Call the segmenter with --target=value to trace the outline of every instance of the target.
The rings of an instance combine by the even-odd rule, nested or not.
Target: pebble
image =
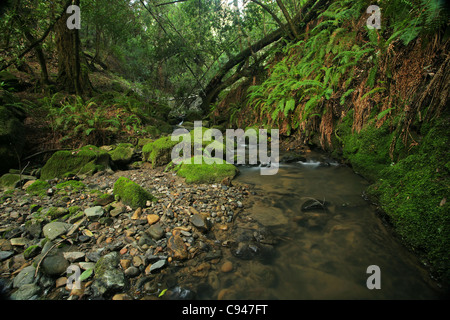
[[[135,266],[132,266],[128,267],[125,271],[125,275],[128,277],[135,277],[139,275],[140,273],[139,269]]]
[[[221,269],[221,271],[225,273],[227,273],[231,271],[232,271],[233,267],[233,266],[232,262],[228,261],[226,261],[222,264]]]
[[[166,266],[166,260],[160,260],[156,262],[151,265],[150,269],[150,273],[151,273],[162,268]]]
[[[80,260],[84,258],[86,254],[83,252],[63,252],[63,254],[64,258],[70,262],[75,262]]]
[[[124,270],[128,269],[131,265],[131,260],[127,259],[121,259],[120,262],[120,264],[123,270]]]
[[[0,229],[8,230],[9,237],[0,242],[0,262],[10,259],[11,273],[30,261],[17,259],[27,245],[37,244],[42,235],[48,236],[49,231],[54,231],[57,224],[43,223],[37,226],[36,236],[32,236],[28,229],[19,229],[18,218],[23,218],[23,222],[30,220],[35,221],[33,213],[40,209],[44,210],[54,207],[61,207],[68,211],[70,207],[78,206],[79,217],[68,220],[62,215],[57,222],[61,228],[60,233],[50,237],[55,240],[52,245],[66,234],[78,220],[81,223],[70,238],[71,244],[64,242],[64,247],[73,251],[64,252],[56,246],[42,262],[40,269],[41,277],[51,279],[46,273],[52,274],[52,283],[45,286],[40,282],[38,295],[46,296],[50,292],[49,288],[63,289],[67,281],[66,266],[74,263],[84,271],[96,269],[96,263],[107,253],[117,253],[117,264],[107,268],[104,274],[94,274],[91,283],[77,292],[72,290],[72,301],[83,295],[96,296],[117,300],[131,299],[123,290],[134,290],[136,284],[134,280],[124,281],[124,277],[141,279],[141,271],[152,278],[146,283],[158,293],[163,289],[162,284],[158,284],[153,275],[169,265],[179,268],[201,265],[203,268],[196,268],[196,274],[206,278],[211,271],[231,272],[234,268],[232,262],[226,261],[220,265],[222,254],[218,248],[224,240],[228,240],[225,233],[216,231],[228,231],[229,227],[225,222],[228,215],[242,205],[243,190],[231,185],[225,187],[218,184],[215,189],[210,185],[190,186],[180,183],[169,182],[172,176],[167,174],[160,174],[157,179],[135,170],[130,177],[134,182],[154,184],[149,189],[160,190],[158,202],[149,202],[142,208],[133,209],[121,203],[119,198],[109,197],[104,203],[98,202],[96,196],[85,190],[83,195],[73,190],[70,194],[61,195],[59,190],[52,188],[49,192],[53,197],[36,198],[32,196],[13,198],[0,205],[0,213],[5,222],[0,219]],[[112,195],[114,181],[107,181],[108,175],[101,175],[83,180],[88,187],[92,185]],[[30,284],[34,284],[34,268],[26,274],[31,277]],[[191,278],[180,269],[182,282]],[[8,225],[11,215],[16,218],[12,226]],[[213,240],[218,234],[221,238],[218,245]],[[18,271],[10,280],[20,279]],[[183,282],[171,284],[182,288]],[[50,181],[51,186],[61,181]],[[35,287],[28,292],[34,293]],[[217,222],[217,228],[211,228]],[[54,270],[49,270],[49,263]],[[19,246],[20,240],[25,241]],[[215,290],[221,289],[215,286]]]
[[[90,219],[96,219],[101,217],[104,213],[104,211],[102,207],[100,206],[96,206],[94,207],[88,208],[84,210],[85,215]]]
[[[139,207],[139,208],[135,210],[135,211],[131,217],[131,220],[136,220],[140,219],[140,217],[142,213],[142,208]]]
[[[152,225],[153,224],[159,221],[160,219],[160,217],[158,215],[154,214],[150,214],[146,216],[148,217],[147,218],[148,224]]]

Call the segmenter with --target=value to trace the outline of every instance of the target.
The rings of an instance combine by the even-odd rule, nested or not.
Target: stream
[[[377,214],[375,209],[362,196],[369,183],[350,168],[331,161],[324,164],[322,154],[308,153],[306,161],[281,164],[278,173],[272,176],[262,176],[258,167],[239,166],[240,174],[234,181],[254,186],[255,193],[253,204],[240,219],[235,221],[237,235],[241,230],[252,230],[247,221],[255,222],[278,240],[269,259],[247,259],[234,255],[227,258],[235,265],[234,272],[218,275],[221,279],[219,298],[254,299],[436,299],[442,298],[437,286],[417,257],[405,248]],[[367,273],[367,267],[377,265],[380,271],[380,289],[368,289],[366,282],[373,272]],[[302,204],[315,198],[326,207],[302,211]],[[246,239],[241,237],[237,242]]]

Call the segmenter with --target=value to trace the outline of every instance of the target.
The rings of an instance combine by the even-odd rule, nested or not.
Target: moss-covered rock
[[[196,151],[200,154],[211,157],[217,157],[216,152],[220,150],[224,159],[226,152],[226,145],[211,138],[211,136],[206,135],[208,128],[202,127],[201,130],[193,130],[186,134],[178,135],[176,141],[172,141],[172,136],[163,137],[151,143],[145,145],[142,150],[143,154],[143,160],[151,162],[153,168],[169,164],[172,160],[172,151],[175,146],[184,141],[190,143],[191,149],[190,147],[191,156],[196,155]],[[201,142],[198,145],[194,142]]]
[[[151,143],[145,145],[142,150],[143,156],[144,161],[148,161],[152,163],[153,168],[160,166],[167,165],[171,160],[172,148],[179,143],[176,141],[171,141],[171,137],[167,136],[159,139]]]
[[[161,132],[156,126],[150,125],[145,127],[145,131],[153,137],[159,137],[161,133]]]
[[[139,185],[125,177],[121,177],[115,182],[113,191],[115,196],[116,195],[120,196],[120,200],[124,203],[134,208],[143,207],[145,206],[148,200],[153,201],[157,200],[151,194]]]
[[[56,178],[63,178],[73,176],[84,176],[91,175],[97,172],[110,169],[110,163],[111,159],[109,154],[95,146],[89,145],[76,150],[70,151],[58,151],[50,158],[42,169],[41,174],[41,179],[46,180]]]
[[[59,190],[70,191],[78,192],[87,188],[87,187],[83,182],[75,180],[67,180],[69,181],[62,182],[55,185],[55,189],[59,191]]]
[[[121,166],[129,164],[132,160],[133,156],[135,153],[135,149],[133,145],[129,143],[121,143],[116,147],[112,150],[108,152],[110,155],[112,160],[116,165]]]
[[[49,218],[50,220],[54,220],[64,216],[68,214],[69,213],[68,209],[61,207],[49,207],[51,208],[44,209],[42,210],[42,214]]]
[[[223,163],[214,163],[210,164],[206,163],[204,157],[197,157],[199,156],[190,158],[190,163],[182,163],[178,165],[175,169],[178,176],[184,177],[187,183],[217,183],[221,182],[226,179],[230,180],[234,178],[238,172],[238,169],[232,164],[223,161]],[[196,164],[196,162],[201,162],[201,164]]]
[[[160,122],[159,124],[158,122],[157,128],[161,133],[165,133],[170,134],[173,132],[173,126],[166,122]]]
[[[154,142],[154,139],[150,138],[142,138],[138,140],[137,146],[140,150],[141,149],[147,144]]]
[[[33,258],[39,254],[41,250],[41,247],[38,245],[30,245],[23,253],[23,255],[26,260]]]
[[[35,180],[36,178],[32,176],[16,174],[7,173],[0,177],[0,190],[11,190],[15,188],[19,187],[26,182],[31,180]]]
[[[42,197],[46,195],[47,191],[50,187],[50,185],[48,182],[38,179],[32,184],[28,187],[26,191],[31,195],[35,195],[40,196]]]

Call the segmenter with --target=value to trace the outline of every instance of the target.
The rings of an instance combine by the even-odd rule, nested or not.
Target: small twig
[[[28,156],[22,160],[28,160],[42,154],[47,153],[60,151],[71,150],[73,149],[66,148],[62,148],[60,149],[54,149],[41,151],[32,155]]]

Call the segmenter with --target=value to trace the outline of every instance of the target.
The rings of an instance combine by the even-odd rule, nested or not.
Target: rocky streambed
[[[5,294],[12,299],[50,299],[63,300],[86,299],[216,299],[233,298],[233,286],[239,285],[239,278],[247,283],[253,281],[255,289],[262,283],[274,281],[264,263],[274,255],[275,240],[264,228],[246,214],[246,208],[251,206],[252,191],[249,186],[237,183],[218,184],[186,184],[183,179],[171,173],[145,166],[138,169],[112,172],[103,171],[82,180],[50,180],[44,194],[32,194],[23,188],[1,194],[0,215],[0,280]],[[121,202],[114,194],[114,184],[121,177],[126,177],[151,192],[157,201],[146,201],[145,205],[133,208]],[[250,275],[239,275],[240,263],[235,261],[241,261],[253,270]]]

